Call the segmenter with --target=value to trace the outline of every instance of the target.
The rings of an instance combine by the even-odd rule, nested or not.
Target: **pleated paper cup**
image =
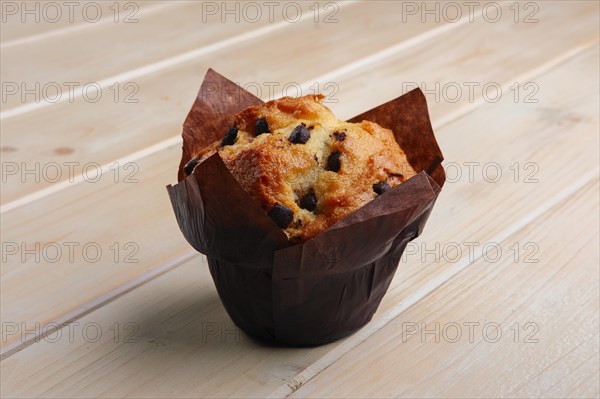
[[[178,174],[179,183],[167,187],[179,226],[185,238],[196,250],[206,255],[210,271],[222,303],[235,324],[251,336],[261,340],[296,346],[309,346],[327,343],[348,335],[364,326],[371,320],[391,282],[406,245],[421,233],[445,180],[441,152],[434,137],[423,92],[417,89],[353,118],[351,122],[369,120],[391,130],[417,175],[387,191],[315,237],[303,243],[293,243],[239,184],[216,153],[198,165],[189,177],[183,171],[183,167],[200,149],[221,138],[232,124],[236,113],[250,106],[260,105],[262,101],[214,71],[209,70],[184,125],[183,136],[183,151]]]

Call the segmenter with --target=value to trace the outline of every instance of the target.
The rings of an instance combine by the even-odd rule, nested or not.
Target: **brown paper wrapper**
[[[423,92],[417,89],[355,117],[351,121],[370,120],[392,130],[417,175],[384,193],[316,237],[301,244],[290,243],[285,234],[250,197],[231,174],[216,153],[196,167],[192,175],[185,177],[183,167],[198,150],[220,138],[233,123],[234,114],[249,106],[261,104],[260,100],[214,71],[209,70],[184,125],[183,134],[183,152],[178,174],[179,183],[167,188],[180,229],[187,240],[195,249],[207,256],[210,271],[220,298],[233,321],[248,334],[261,340],[289,345],[319,345],[347,336],[370,321],[390,284],[406,245],[421,233],[445,179],[442,164],[443,157],[434,137]]]

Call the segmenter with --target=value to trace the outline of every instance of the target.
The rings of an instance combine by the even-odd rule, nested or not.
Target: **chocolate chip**
[[[289,141],[295,144],[305,144],[310,138],[310,132],[303,123],[294,128],[289,138]]]
[[[277,225],[277,226],[281,228],[285,228],[292,222],[293,218],[293,211],[287,207],[278,203],[277,203],[269,210],[268,215]]]
[[[326,170],[335,172],[339,172],[341,166],[340,159],[340,153],[341,152],[337,151],[330,154],[327,160],[327,163]]]
[[[199,157],[196,157],[187,162],[184,167],[184,171],[187,175],[191,175],[193,172],[193,171],[197,165],[199,163],[200,159]]]
[[[334,136],[337,141],[343,141],[346,137],[346,133],[344,132],[336,132],[338,131],[334,132]]]
[[[381,181],[371,186],[373,187],[373,191],[378,195],[380,195],[382,194],[391,188],[391,186],[385,181]]]
[[[255,124],[255,133],[257,136],[264,133],[271,133],[269,129],[269,127],[266,118],[262,117],[258,119],[257,120]]]
[[[238,129],[236,124],[234,124],[227,132],[224,137],[221,143],[221,146],[233,145],[237,139]]]
[[[301,198],[300,203],[300,207],[307,210],[312,212],[316,209],[317,205],[317,199],[315,193],[311,190]]]

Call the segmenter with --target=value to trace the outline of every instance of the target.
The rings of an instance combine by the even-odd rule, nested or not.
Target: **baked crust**
[[[358,209],[391,187],[398,185],[416,174],[408,162],[405,154],[396,141],[392,132],[372,122],[349,123],[337,119],[333,113],[322,104],[323,96],[319,94],[300,97],[285,97],[246,109],[235,116],[235,126],[226,133],[224,139],[216,142],[201,150],[192,161],[192,168],[217,151],[229,170],[247,192],[275,221],[292,241],[303,242],[314,237],[335,223]]]

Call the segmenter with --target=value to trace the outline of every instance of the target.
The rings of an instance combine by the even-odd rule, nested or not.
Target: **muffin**
[[[387,190],[400,184],[417,174],[408,162],[405,153],[396,141],[393,132],[373,122],[350,123],[337,119],[330,109],[322,104],[323,95],[309,95],[301,97],[285,97],[248,108],[237,114],[233,125],[224,134],[223,138],[205,147],[193,156],[184,169],[186,174],[190,175],[198,164],[217,152],[230,172],[245,190],[283,231],[291,242],[304,242],[316,236],[334,224],[357,210]]]
[[[350,123],[339,121],[321,102],[324,98],[320,95],[297,98],[285,98],[265,103],[227,78],[209,68],[183,126],[181,159],[177,171],[178,184],[166,186],[180,231],[193,248],[205,255],[209,270],[222,304],[235,324],[251,337],[279,345],[310,346],[331,342],[355,332],[371,320],[393,279],[406,246],[423,231],[444,182],[443,156],[435,139],[423,93],[416,89],[350,119]]]

